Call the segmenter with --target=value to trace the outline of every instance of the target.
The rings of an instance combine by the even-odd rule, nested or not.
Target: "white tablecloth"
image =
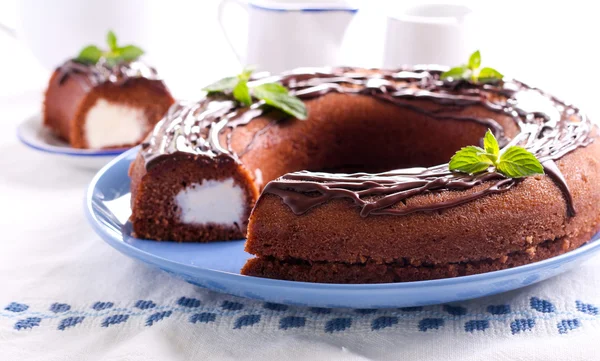
[[[578,269],[537,285],[498,296],[450,305],[388,310],[338,310],[302,308],[258,302],[205,291],[128,258],[109,247],[89,227],[83,216],[83,191],[94,174],[48,160],[46,155],[20,145],[15,136],[16,124],[38,110],[47,73],[33,65],[33,61],[15,41],[0,36],[0,118],[3,130],[0,135],[0,360],[236,360],[335,360],[598,360],[600,329],[600,256]],[[585,80],[573,80],[579,86],[585,86]]]

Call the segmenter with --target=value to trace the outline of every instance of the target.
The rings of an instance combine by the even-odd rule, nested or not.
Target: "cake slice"
[[[111,31],[108,37],[111,50],[104,52],[94,46],[87,46],[76,58],[68,60],[56,69],[50,79],[44,101],[43,117],[44,125],[52,129],[55,134],[69,143],[72,147],[98,149],[106,148],[127,147],[139,144],[162,117],[174,101],[169,91],[154,69],[137,60],[143,52],[138,48],[130,45],[122,47],[116,46],[116,38]]]

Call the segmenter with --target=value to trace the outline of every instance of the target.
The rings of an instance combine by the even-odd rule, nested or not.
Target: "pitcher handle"
[[[16,38],[16,33],[15,29],[12,28],[1,23],[0,24],[0,30],[4,32],[8,35],[14,38]]]
[[[229,33],[224,24],[225,9],[228,4],[235,4],[245,10],[248,15],[248,4],[240,0],[223,0],[219,3],[218,10],[218,21],[222,31],[226,39],[229,46],[239,62],[241,66],[244,66],[245,62],[244,56],[240,53],[232,41],[232,38]]]

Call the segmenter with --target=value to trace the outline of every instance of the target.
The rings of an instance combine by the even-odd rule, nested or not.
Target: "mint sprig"
[[[512,146],[505,150],[497,163],[496,167],[497,171],[511,178],[516,178],[528,176],[536,174],[544,174],[543,166],[535,156],[524,148],[519,146]]]
[[[133,45],[118,46],[116,34],[112,31],[108,31],[106,38],[106,42],[108,46],[108,50],[103,50],[94,45],[89,45],[83,48],[75,60],[85,64],[96,64],[103,58],[109,66],[113,66],[119,63],[133,61],[139,58],[145,52],[140,48]]]
[[[234,98],[244,105],[248,106],[252,104],[252,99],[250,94],[250,90],[247,84],[247,81],[238,81],[232,92]]]
[[[298,98],[289,94],[288,89],[279,83],[267,83],[251,87],[247,86],[252,73],[252,69],[244,69],[242,73],[234,77],[227,77],[222,79],[203,88],[203,90],[209,93],[227,93],[231,92],[232,97],[243,105],[247,106],[252,104],[252,97],[263,101],[267,105],[280,110],[300,120],[305,120],[307,117],[307,111],[303,102]]]
[[[278,83],[266,83],[253,88],[253,95],[257,98],[263,100],[267,104],[283,111],[288,114],[292,115],[298,119],[303,120],[307,119],[307,111],[303,102],[298,98],[289,94],[287,88]]]
[[[481,68],[481,55],[479,50],[476,50],[469,58],[468,63],[452,68],[441,74],[441,79],[446,80],[446,79],[457,80],[466,80],[475,83],[490,83],[500,81],[503,79],[503,75],[498,71],[492,68],[488,67]]]
[[[484,156],[485,151],[479,147],[473,146],[467,146],[458,151],[451,159],[449,166],[450,170],[455,171],[459,171],[464,173],[475,174],[488,170],[494,164],[488,157]]]
[[[471,174],[476,174],[487,171],[494,170],[509,178],[519,178],[539,174],[544,174],[543,167],[536,156],[521,146],[510,146],[500,151],[496,138],[488,128],[483,140],[484,147],[470,146],[464,147],[455,153],[451,159],[449,165],[449,170]]]
[[[96,46],[94,45],[89,45],[82,49],[76,59],[78,62],[85,63],[95,64],[102,57],[103,51]]]
[[[209,93],[213,93],[224,92],[231,90],[237,85],[239,81],[238,77],[226,77],[203,88],[203,90]]]

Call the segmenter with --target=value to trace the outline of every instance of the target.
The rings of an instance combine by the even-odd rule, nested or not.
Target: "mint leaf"
[[[469,80],[474,83],[492,83],[503,79],[503,75],[495,69],[488,67],[480,68],[481,64],[481,55],[479,50],[472,53],[467,64],[451,68],[451,69],[441,74],[441,79],[445,80],[449,78],[456,80],[460,79]]]
[[[242,72],[242,73],[238,75],[238,79],[242,81],[246,81],[246,82],[250,80],[251,75],[254,70],[254,69],[250,67],[246,67]]]
[[[140,56],[144,54],[144,51],[140,48],[136,46],[132,45],[128,45],[117,49],[118,57],[123,60],[126,61],[133,61],[140,57]]]
[[[493,133],[488,128],[488,130],[485,135],[483,140],[484,148],[486,153],[495,156],[491,159],[494,163],[496,161],[500,151],[498,143]]]
[[[453,80],[457,80],[466,78],[468,77],[470,72],[468,68],[465,66],[457,66],[459,67],[454,67],[447,71],[441,74],[441,79],[443,80],[448,78],[452,78]]]
[[[504,151],[501,155],[497,165],[497,171],[511,178],[518,178],[538,174],[544,174],[543,167],[535,155],[520,146],[511,146]]]
[[[111,51],[115,51],[117,48],[117,38],[115,34],[112,30],[109,30],[107,34],[106,41]]]
[[[233,95],[236,100],[243,104],[247,106],[252,104],[252,101],[247,83],[248,82],[244,81],[240,80],[233,89]]]
[[[484,149],[474,146],[465,147],[458,151],[450,160],[449,167],[450,171],[458,171],[471,174],[487,171],[491,166],[495,167],[496,171],[509,178],[518,178],[538,174],[544,174],[543,167],[536,156],[521,146],[511,146],[504,149],[500,155],[498,142],[489,128],[484,137]]]
[[[202,90],[209,92],[223,92],[231,90],[236,86],[239,81],[238,77],[226,77],[203,88]]]
[[[286,94],[288,93],[288,89],[279,83],[267,83],[254,87],[253,89],[254,91],[259,93],[260,94],[270,93],[279,94]],[[255,95],[257,98],[262,99],[262,98],[256,95]]]
[[[103,53],[103,56],[107,65],[111,67],[114,66],[119,63],[120,59],[120,58],[117,53],[109,52],[107,53]]]
[[[254,69],[246,68],[238,75],[234,77],[226,77],[202,89],[210,93],[232,91],[233,98],[242,104],[247,106],[252,104],[252,96],[265,102],[265,104],[278,109],[301,120],[307,119],[307,111],[305,105],[300,99],[289,94],[288,89],[280,83],[268,83],[259,85],[249,89],[248,82]]]
[[[478,80],[482,82],[491,82],[504,79],[503,78],[503,74],[492,68],[488,67],[483,67],[480,71],[478,75]]]
[[[75,60],[84,63],[95,64],[103,58],[108,66],[113,66],[123,61],[127,62],[135,60],[145,53],[140,47],[132,45],[127,45],[122,47],[118,47],[117,42],[117,37],[113,31],[108,31],[106,38],[109,49],[105,51],[94,45],[90,45],[81,50],[81,51]]]
[[[233,91],[236,86],[241,82],[247,83],[248,82],[253,71],[253,68],[245,68],[239,75],[232,77],[227,77],[219,80],[201,89],[210,93],[215,92],[222,92]],[[238,90],[238,94],[244,92],[241,88]],[[243,99],[247,99],[244,94],[240,95]]]
[[[486,153],[484,149],[474,146],[467,146],[457,151],[450,161],[449,168],[452,171],[458,171],[471,174],[479,173],[487,170],[491,166],[493,166],[493,162],[489,158],[484,155]]]
[[[471,54],[471,55],[469,59],[468,66],[468,67],[470,70],[474,70],[479,68],[481,64],[481,55],[479,50],[478,50]]]
[[[75,60],[79,62],[89,64],[93,64],[97,63],[102,56],[103,52],[98,47],[93,45],[89,45],[82,49],[79,54]]]
[[[287,89],[280,84],[274,83],[269,83],[260,85],[252,89],[254,97],[263,100],[267,104],[281,110],[290,115],[291,115],[300,120],[305,120],[307,117],[307,111],[304,103],[300,99],[289,94]]]

